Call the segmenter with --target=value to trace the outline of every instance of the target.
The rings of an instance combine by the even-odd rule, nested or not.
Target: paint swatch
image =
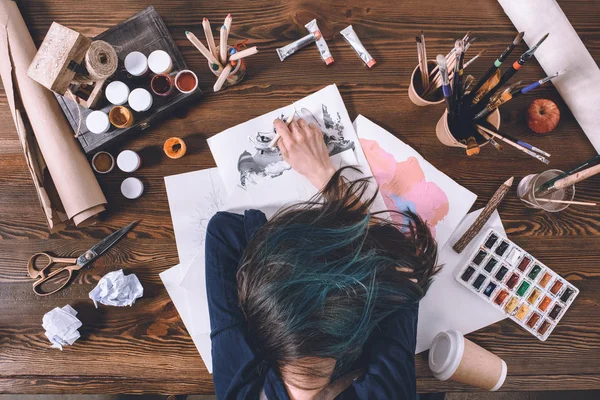
[[[478,247],[469,258],[469,263],[460,269],[455,279],[467,288],[492,305],[501,309],[508,316],[526,330],[543,341],[546,340],[579,293],[578,289],[538,260],[494,229],[489,229],[482,239]]]

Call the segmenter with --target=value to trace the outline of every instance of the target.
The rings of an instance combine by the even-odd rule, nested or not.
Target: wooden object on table
[[[120,60],[124,60],[131,51],[139,51],[147,56],[154,50],[163,50],[170,55],[173,63],[173,71],[188,69],[187,65],[164,22],[154,8],[150,6],[127,20],[118,24],[98,35],[93,39],[106,41],[114,47]],[[84,150],[88,154],[107,149],[110,146],[130,138],[154,125],[158,121],[168,116],[176,109],[184,105],[201,92],[198,88],[196,92],[184,94],[176,90],[167,97],[154,96],[152,108],[146,112],[134,112],[135,122],[132,126],[124,128],[111,128],[107,133],[100,135],[91,133],[83,123],[80,134],[77,138]],[[68,96],[57,96],[60,105],[74,131],[77,131],[80,112],[84,121],[91,111],[74,103]],[[129,78],[125,70],[117,69],[114,79],[122,81],[128,85],[130,89],[141,88],[151,91],[150,84],[150,76],[142,78]],[[113,106],[105,102],[100,104],[100,110],[108,113]]]
[[[499,187],[490,200],[486,205],[481,213],[474,222],[457,242],[453,246],[453,250],[458,253],[461,253],[466,247],[475,237],[480,232],[482,228],[489,219],[494,211],[495,211],[510,189],[515,177],[511,177]]]
[[[76,68],[81,64],[85,57],[86,53],[92,42],[92,40],[76,31],[62,25],[56,22],[53,22],[29,68],[28,73],[29,77],[49,89],[59,94],[65,94],[76,75]]]
[[[500,52],[517,32],[496,0],[471,1],[457,0],[452,6],[462,14],[459,20],[447,20],[448,9],[431,0],[421,0],[417,8],[410,2],[348,0],[345,7],[328,7],[316,0],[295,1],[284,7],[273,0],[232,0],[228,3],[154,0],[153,4],[163,15],[190,68],[197,72],[201,88],[213,86],[215,78],[207,69],[207,60],[184,38],[186,28],[200,33],[203,15],[225,16],[231,10],[245,10],[237,26],[236,37],[251,37],[253,42],[269,44],[263,56],[254,56],[247,72],[253,76],[231,90],[188,108],[183,118],[169,118],[149,132],[133,137],[126,146],[140,152],[145,164],[135,173],[149,189],[134,202],[122,197],[118,188],[125,175],[116,170],[97,177],[111,204],[100,225],[84,230],[69,229],[49,237],[2,89],[0,93],[0,216],[0,254],[13,256],[0,258],[0,393],[31,394],[154,394],[158,393],[215,395],[211,377],[157,274],[179,263],[163,176],[215,166],[205,140],[217,132],[292,103],[335,81],[352,117],[362,114],[386,126],[458,183],[479,194],[478,208],[482,207],[506,178],[544,170],[538,161],[518,152],[502,155],[486,145],[478,159],[468,159],[463,150],[445,149],[431,136],[440,113],[439,107],[417,108],[407,97],[407,86],[416,62],[414,47],[398,37],[409,38],[407,20],[419,28],[434,20],[437,42],[430,41],[431,51],[446,51],[444,39],[457,37],[472,28],[484,34],[472,47],[473,54],[485,46]],[[512,194],[503,199],[502,220],[510,238],[582,290],[575,303],[546,343],[538,341],[509,319],[466,335],[470,340],[504,358],[510,372],[502,391],[541,391],[570,390],[600,390],[600,307],[600,243],[598,231],[600,207],[575,207],[553,214],[528,209]],[[341,24],[348,17],[366,45],[394,56],[378,64],[379,74],[370,74],[350,62],[337,64],[335,74],[325,70],[316,49],[307,48],[282,63],[268,53],[304,34],[304,24],[289,19],[292,5],[298,16],[319,14],[319,18]],[[35,251],[54,249],[72,257],[93,244],[110,231],[128,223],[133,219],[143,219],[133,234],[89,268],[80,270],[77,278],[63,294],[39,301],[31,291],[22,266]],[[52,19],[76,27],[84,22],[90,36],[116,24],[147,4],[141,0],[97,2],[62,0],[18,0],[35,42],[41,43]],[[597,153],[567,108],[554,134],[531,139],[550,152],[555,166],[571,166]],[[87,295],[102,275],[122,267],[140,278],[145,294],[133,307],[94,307]],[[68,303],[75,307],[82,322],[82,338],[62,352],[51,348],[40,324],[45,312]],[[582,29],[592,56],[600,61],[600,30],[592,22],[600,10],[600,2],[570,0],[559,3],[576,30]],[[426,352],[415,356],[417,393],[462,392],[477,390],[451,381],[440,382],[430,374]],[[503,130],[519,137],[531,137],[520,117],[530,100],[505,105]],[[181,160],[172,160],[162,153],[162,143],[171,136],[181,136],[188,144],[188,153]],[[600,200],[600,175],[577,184],[578,200]],[[533,82],[545,74],[534,62],[519,72],[523,80]],[[482,76],[497,54],[470,66],[473,76]],[[551,85],[540,88],[540,95],[561,104],[559,94]],[[350,61],[357,57],[351,47],[339,43],[340,57]],[[205,224],[202,212],[191,223]],[[515,52],[526,51],[524,43]]]

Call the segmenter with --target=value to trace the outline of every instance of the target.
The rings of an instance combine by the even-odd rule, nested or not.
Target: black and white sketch
[[[243,151],[239,156],[237,168],[240,175],[240,186],[245,188],[249,185],[255,185],[266,179],[275,179],[291,168],[283,159],[278,147],[271,148],[268,146],[276,134],[274,127],[267,132],[258,132],[248,137],[252,149]],[[326,104],[321,104],[322,117],[317,117],[308,109],[304,107],[294,111],[294,119],[300,118],[319,127],[323,134],[324,141],[331,156],[335,155],[347,150],[355,148],[355,141],[344,138],[344,126],[339,110],[333,117],[330,113]],[[278,117],[284,121],[288,118],[282,114]]]

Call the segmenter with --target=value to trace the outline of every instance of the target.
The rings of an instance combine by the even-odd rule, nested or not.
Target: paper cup
[[[440,104],[444,102],[444,99],[441,87],[434,91],[432,93],[427,99],[421,97],[423,90],[420,70],[420,66],[417,65],[412,73],[408,90],[408,94],[411,101],[418,106],[426,106]],[[428,60],[428,66],[430,73],[438,64],[433,60]]]
[[[446,110],[442,116],[438,121],[436,127],[436,134],[438,138],[441,143],[447,146],[454,147],[467,148],[466,145],[457,141],[451,132],[448,123],[448,114]],[[500,123],[501,119],[499,110],[495,109],[487,118],[487,122],[493,125],[496,129],[500,129]],[[488,143],[487,141],[483,143],[480,143],[480,147],[485,145]]]
[[[429,366],[436,378],[443,381],[448,380],[459,382],[491,391],[497,391],[503,384],[507,375],[507,366],[504,360],[463,337],[461,333],[455,330],[450,330],[438,334],[434,339],[429,354]]]

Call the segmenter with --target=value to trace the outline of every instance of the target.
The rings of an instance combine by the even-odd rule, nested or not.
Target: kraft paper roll
[[[91,168],[76,140],[52,92],[30,79],[27,75],[28,68],[37,50],[15,2],[11,0],[0,0],[0,73],[15,124],[35,186],[51,232],[59,230],[69,218],[78,226],[84,226],[94,222],[96,216],[105,209],[106,200]],[[44,180],[45,168],[49,172],[52,182]],[[54,188],[59,198],[53,198]]]
[[[549,36],[536,52],[535,57],[544,70],[546,74],[550,75],[562,69],[567,69],[566,73],[556,78],[552,82],[596,150],[600,154],[600,115],[598,111],[600,107],[600,69],[556,1],[552,0],[498,0],[507,15],[518,31],[525,31],[524,41],[531,47],[545,34],[549,32]]]

